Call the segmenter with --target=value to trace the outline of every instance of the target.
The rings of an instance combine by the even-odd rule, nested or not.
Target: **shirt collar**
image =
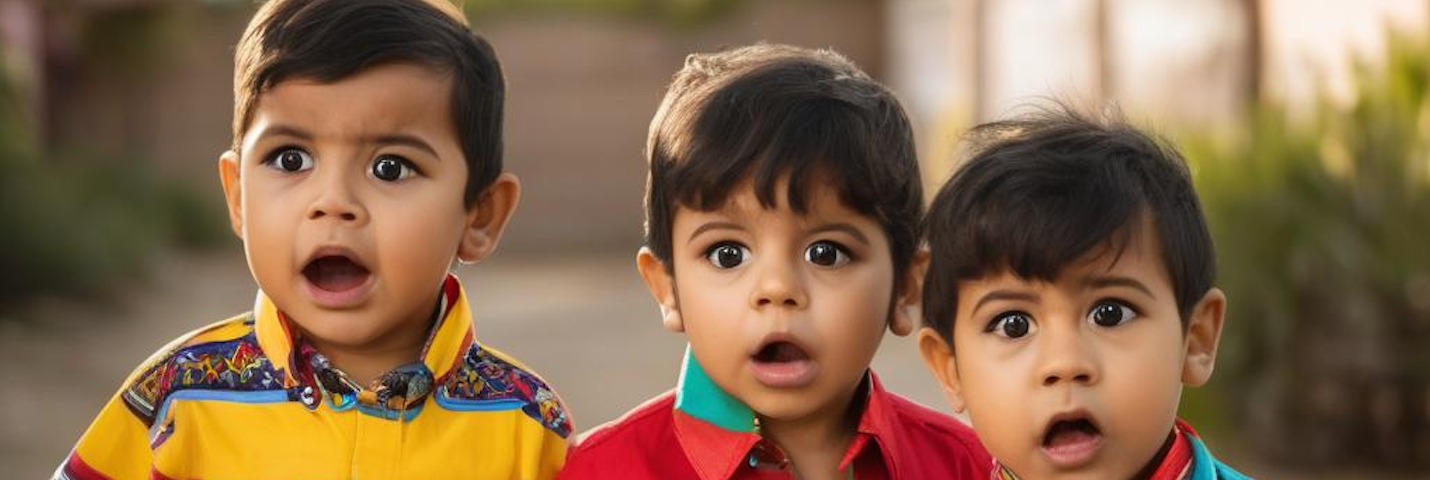
[[[1185,421],[1179,418],[1175,420],[1171,444],[1151,476],[1148,480],[1179,480],[1187,478],[1192,469],[1193,461],[1193,453],[1190,440],[1198,435]]]
[[[721,389],[708,375],[703,368],[695,359],[691,349],[687,347],[681,370],[676,392],[675,408],[693,417],[709,423],[724,430],[737,433],[752,433],[756,431],[753,411],[739,400]]]
[[[905,451],[899,443],[900,435],[896,433],[899,426],[896,413],[890,402],[890,394],[886,391],[877,375],[871,369],[867,374],[867,400],[857,428],[858,433],[841,463],[841,468],[852,464],[866,444],[873,443],[878,447],[891,478],[900,479],[899,456],[894,453]]]
[[[466,294],[457,277],[449,273],[441,285],[438,308],[438,317],[429,334],[421,354],[422,363],[429,369],[438,384],[461,360],[463,355],[470,347],[474,339],[473,326]],[[311,383],[312,379],[301,378],[297,350],[298,333],[285,314],[260,290],[257,294],[253,311],[255,319],[255,335],[261,348],[275,368],[283,372],[285,387],[297,387]]]
[[[775,445],[762,441],[755,422],[754,411],[715,384],[687,348],[678,385],[675,392],[674,425],[676,435],[693,468],[702,480],[723,480],[731,478],[742,466],[762,466],[783,462],[784,454]],[[896,457],[891,453],[898,451],[893,415],[887,394],[876,375],[871,370],[865,375],[864,405],[855,435],[841,461],[840,470],[848,469],[872,444],[876,446],[892,478],[899,478]]]

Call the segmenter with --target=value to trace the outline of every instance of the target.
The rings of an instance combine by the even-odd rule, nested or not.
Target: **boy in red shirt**
[[[649,130],[646,244],[636,264],[662,310],[664,327],[687,335],[690,343],[678,387],[593,432],[573,450],[559,478],[692,479],[800,478],[808,480],[988,478],[991,460],[968,428],[951,418],[885,391],[869,366],[886,328],[898,335],[909,334],[919,310],[919,282],[928,257],[918,249],[922,191],[910,125],[894,95],[835,52],[762,44],[707,55],[691,55],[674,80]]]
[[[1204,385],[1213,373],[1227,298],[1214,284],[1214,247],[1187,167],[1173,146],[1124,123],[1114,115],[1089,116],[1059,106],[1031,116],[977,126],[969,135],[971,156],[932,202],[926,225],[932,259],[924,294],[925,327],[918,336],[922,355],[956,411],[966,411],[985,446],[999,459],[997,479],[1052,479],[1243,480],[1247,479],[1216,459],[1190,425],[1176,417],[1183,387]]]

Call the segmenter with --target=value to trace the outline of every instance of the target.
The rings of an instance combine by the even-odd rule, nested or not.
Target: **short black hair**
[[[921,179],[912,130],[903,108],[892,93],[837,52],[761,43],[714,53],[690,55],[675,77],[650,127],[647,149],[649,172],[647,180],[645,244],[671,270],[672,226],[677,206],[709,211],[722,207],[734,186],[751,179],[759,202],[768,209],[777,205],[777,181],[788,174],[787,203],[793,211],[804,214],[811,183],[831,186],[845,205],[878,221],[888,237],[896,275],[906,270],[920,239],[919,226],[923,205]]]
[[[1216,271],[1213,244],[1185,160],[1169,142],[1128,125],[1111,109],[1095,117],[1059,104],[1020,118],[979,125],[967,134],[965,149],[971,156],[937,194],[924,221],[931,258],[923,293],[924,323],[951,342],[960,283],[1005,270],[1027,280],[1055,281],[1063,268],[1100,248],[1119,256],[1145,220],[1151,222],[1161,247],[1161,259],[1169,274],[1184,330],[1191,310],[1212,286]]]
[[[262,5],[249,24],[235,51],[235,73],[234,152],[238,151],[261,94],[284,80],[307,77],[322,82],[334,82],[381,64],[407,62],[431,68],[453,77],[451,97],[453,123],[469,169],[464,201],[470,207],[502,171],[503,137],[504,80],[498,59],[490,43],[471,30],[464,16],[448,0],[273,0]]]

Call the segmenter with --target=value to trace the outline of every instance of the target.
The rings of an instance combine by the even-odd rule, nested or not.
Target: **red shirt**
[[[763,443],[757,433],[726,429],[676,408],[675,390],[652,399],[616,420],[593,430],[569,454],[567,463],[557,479],[663,479],[678,480],[793,479],[793,469],[769,469],[767,463],[756,460],[783,456],[773,444]],[[840,469],[854,468],[854,477],[860,480],[989,479],[993,462],[971,429],[953,418],[886,391],[871,371],[867,378],[867,400],[854,437],[841,462]]]

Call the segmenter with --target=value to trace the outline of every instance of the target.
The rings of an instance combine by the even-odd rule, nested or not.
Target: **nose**
[[[783,258],[768,258],[764,262],[754,265],[758,268],[756,284],[750,295],[750,306],[756,310],[772,307],[802,309],[808,305],[808,298],[801,278],[792,260]]]
[[[318,192],[309,206],[306,215],[308,220],[335,220],[341,223],[362,224],[368,220],[368,213],[354,191],[355,187],[343,172],[330,170],[325,181],[318,183]]]
[[[1078,327],[1071,327],[1045,329],[1040,336],[1042,354],[1040,361],[1040,376],[1042,385],[1050,387],[1070,382],[1075,385],[1089,386],[1098,383],[1100,375],[1094,351]]]

